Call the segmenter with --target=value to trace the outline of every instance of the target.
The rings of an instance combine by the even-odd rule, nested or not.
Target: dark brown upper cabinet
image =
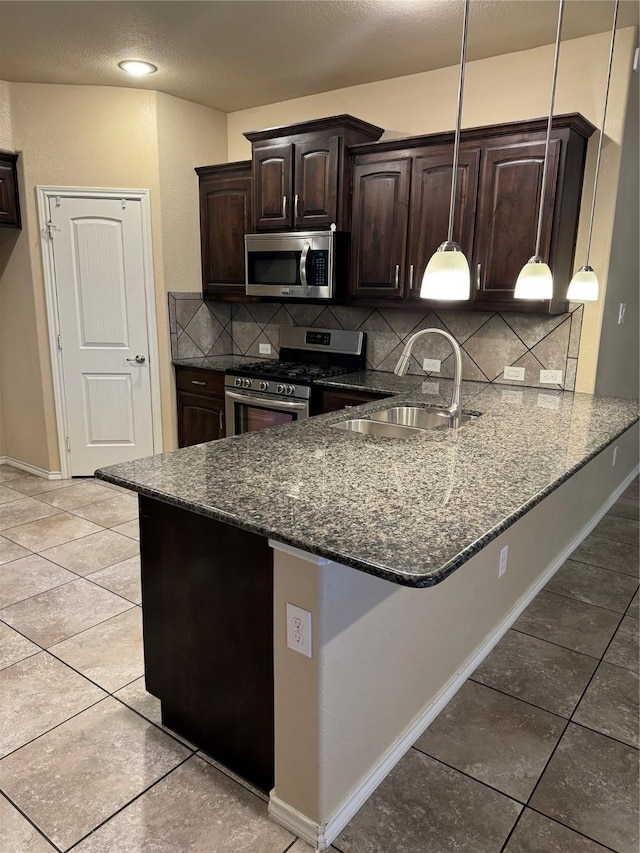
[[[350,230],[350,162],[347,146],[379,139],[383,129],[346,115],[243,134],[252,142],[252,155],[254,190],[254,230],[306,230],[327,228],[334,223],[339,230]]]
[[[251,162],[244,162],[196,168],[199,178],[202,277],[204,296],[213,295],[217,298],[239,299],[245,297],[244,235],[252,229],[252,189]]]
[[[554,118],[548,164],[540,255],[549,263],[554,275],[554,296],[551,300],[532,302],[513,299],[515,284],[520,269],[534,253],[543,168],[546,119],[462,131],[453,235],[469,260],[472,278],[472,295],[469,302],[419,303],[425,305],[559,314],[567,310],[566,290],[572,274],[587,141],[595,128],[581,116],[576,114]],[[354,146],[352,243],[349,301],[374,305],[417,305],[421,280],[430,256],[447,237],[453,148],[453,133]]]
[[[0,151],[0,227],[21,229],[21,221],[18,191],[17,169],[16,167],[18,155],[13,153]]]

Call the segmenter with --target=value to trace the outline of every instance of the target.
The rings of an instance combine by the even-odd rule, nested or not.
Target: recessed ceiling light
[[[125,60],[118,63],[118,66],[124,71],[134,76],[142,76],[153,73],[157,71],[157,66],[145,61],[135,60]]]

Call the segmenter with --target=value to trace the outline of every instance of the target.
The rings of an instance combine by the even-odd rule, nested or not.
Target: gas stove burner
[[[263,361],[239,366],[232,371],[234,375],[286,380],[288,379],[305,382],[309,382],[320,379],[340,375],[349,371],[348,367],[329,365],[321,365],[282,361],[267,362]]]

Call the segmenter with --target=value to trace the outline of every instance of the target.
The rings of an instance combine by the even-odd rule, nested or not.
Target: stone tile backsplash
[[[556,316],[447,310],[385,309],[281,303],[260,303],[232,304],[203,301],[200,293],[169,293],[169,314],[172,356],[176,358],[200,357],[205,355],[232,354],[260,357],[260,343],[271,343],[273,359],[278,357],[278,330],[281,325],[308,326],[319,328],[352,329],[367,331],[367,365],[374,369],[392,371],[409,336],[420,329],[434,327],[449,331],[462,346],[463,378],[488,382],[515,384],[501,378],[505,366],[525,367],[524,385],[538,387],[540,369],[562,370],[563,380],[562,388],[574,391],[583,309],[582,304],[571,304],[569,313]],[[423,358],[441,359],[441,376],[452,376],[453,358],[446,339],[430,336],[417,342],[413,350],[409,372],[422,374]]]

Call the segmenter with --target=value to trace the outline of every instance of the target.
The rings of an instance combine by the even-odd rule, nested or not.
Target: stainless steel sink
[[[395,406],[354,419],[349,419],[330,425],[337,428],[363,434],[394,438],[408,438],[432,429],[441,427],[450,428],[458,428],[478,416],[466,414],[453,418],[449,410],[431,407],[407,406]]]
[[[387,423],[400,425],[422,430],[428,430],[442,426],[453,427],[459,427],[473,418],[473,416],[462,414],[454,419],[448,410],[435,408],[407,406],[397,406],[367,415],[370,419]]]
[[[408,438],[423,433],[423,429],[366,418],[351,419],[332,424],[331,426],[345,430],[364,434],[394,438]]]

